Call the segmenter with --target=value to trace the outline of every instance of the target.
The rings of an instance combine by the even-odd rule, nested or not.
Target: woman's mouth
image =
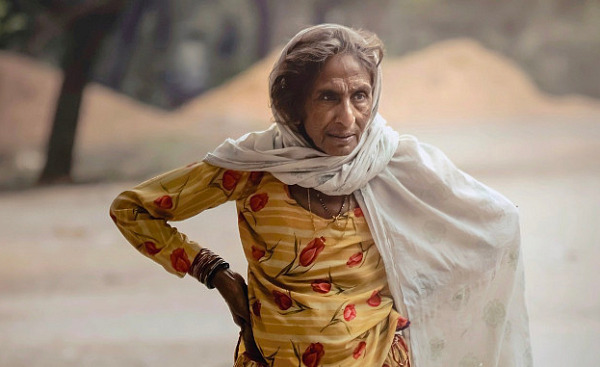
[[[355,135],[351,133],[330,133],[329,136],[335,140],[340,142],[343,143],[349,142],[353,139]]]

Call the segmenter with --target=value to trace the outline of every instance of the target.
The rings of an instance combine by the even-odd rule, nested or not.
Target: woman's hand
[[[227,304],[233,317],[235,323],[242,328],[246,325],[250,325],[250,314],[247,295],[247,286],[242,276],[228,269],[222,269],[213,277],[213,284],[217,289]]]
[[[258,362],[265,363],[264,359],[255,343],[252,330],[246,283],[241,275],[228,269],[222,269],[213,277],[213,283],[223,297],[229,308],[235,323],[241,328],[241,336],[244,342],[248,356],[252,359]]]

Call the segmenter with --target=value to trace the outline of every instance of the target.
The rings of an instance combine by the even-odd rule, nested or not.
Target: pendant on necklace
[[[324,211],[331,217],[332,221],[332,225],[334,229],[338,230],[342,230],[346,228],[348,221],[348,216],[343,224],[340,220],[341,217],[347,202],[349,199],[349,195],[346,195],[343,197],[341,205],[337,215],[333,215],[323,200],[319,192],[320,191],[316,191],[316,196]],[[309,213],[310,211],[312,216],[312,213],[310,207],[310,189],[307,189],[307,194]],[[313,226],[314,228],[314,221]]]
[[[347,221],[346,222],[346,223],[342,223],[341,219],[340,221],[340,216],[335,216],[333,219],[333,227],[338,230],[340,230],[344,229],[346,225]]]

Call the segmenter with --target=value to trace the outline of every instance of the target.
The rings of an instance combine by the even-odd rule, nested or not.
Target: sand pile
[[[199,121],[209,120],[240,121],[247,121],[265,124],[272,120],[270,110],[268,96],[268,79],[271,68],[279,56],[279,49],[269,55],[238,75],[199,97],[190,101],[178,109],[175,113],[177,117]]]
[[[273,121],[270,110],[268,96],[268,77],[271,69],[279,54],[279,50],[277,50],[220,86],[209,91],[185,104],[171,114],[170,118],[178,123],[189,126],[188,133],[200,137],[212,146],[216,145],[228,137],[237,137],[241,136],[249,131],[262,130],[268,127]]]
[[[552,97],[539,91],[528,76],[522,71],[516,63],[501,55],[484,48],[476,42],[468,39],[458,39],[439,43],[402,58],[392,58],[384,59],[383,72],[383,92],[381,104],[381,112],[389,121],[407,122],[414,120],[441,120],[446,119],[454,121],[461,118],[502,117],[563,113],[582,113],[600,110],[600,102],[589,98],[572,96],[568,97]]]
[[[47,139],[63,75],[59,70],[23,56],[0,51],[0,128],[2,132],[0,139],[1,149],[29,146],[37,146]],[[170,130],[165,121],[166,113],[159,109],[144,105],[120,94],[92,82],[86,89],[80,116],[79,142],[85,145],[97,146],[112,142],[126,142],[134,138],[134,134],[140,132],[143,137],[159,129]]]
[[[0,145],[1,151],[14,150],[17,146],[28,145],[34,142],[38,143],[47,135],[50,127],[48,121],[51,121],[56,96],[61,78],[60,73],[48,66],[30,59],[1,51],[0,56]]]
[[[34,175],[43,166],[46,147],[58,95],[62,80],[62,73],[57,69],[23,56],[0,51],[0,183],[14,179],[18,175]],[[79,154],[100,155],[104,152],[120,154],[131,148],[143,145],[145,140],[155,141],[166,135],[175,134],[178,127],[167,123],[165,117],[167,113],[159,109],[144,105],[113,91],[93,83],[86,88],[80,114],[81,118],[77,133],[76,150]],[[114,150],[114,146],[121,149]]]

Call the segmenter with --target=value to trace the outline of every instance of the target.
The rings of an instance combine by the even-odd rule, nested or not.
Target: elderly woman
[[[121,194],[111,206],[111,216],[123,234],[138,250],[178,276],[191,275],[210,288],[217,288],[229,307],[242,336],[234,366],[527,366],[531,362],[519,245],[518,219],[515,207],[507,199],[455,168],[439,150],[393,131],[377,113],[381,87],[382,43],[374,34],[329,24],[307,28],[296,35],[285,47],[270,76],[270,98],[275,124],[266,131],[248,134],[236,141],[227,140],[201,162],[166,173]],[[230,200],[236,200],[241,241],[248,264],[247,285],[242,276],[230,270],[226,261],[171,227],[167,222],[185,219]]]

